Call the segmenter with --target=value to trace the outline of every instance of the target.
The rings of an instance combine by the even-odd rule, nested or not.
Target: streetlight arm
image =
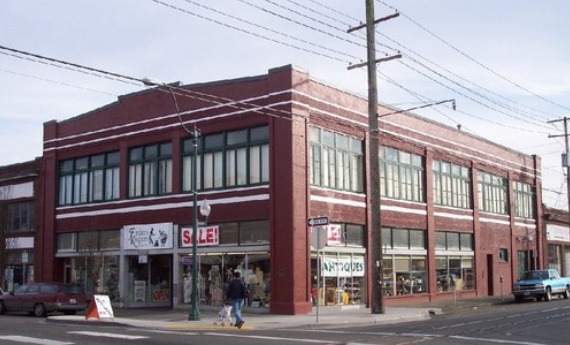
[[[166,88],[172,97],[176,112],[180,123],[183,128],[187,133],[195,135],[196,133],[196,128],[192,131],[186,127],[181,117],[181,113],[173,87],[158,79],[144,77],[141,81],[147,86],[153,86],[162,87]]]
[[[163,82],[157,79],[150,78],[146,78],[146,77],[142,79],[143,84],[147,86],[167,86],[166,83]]]

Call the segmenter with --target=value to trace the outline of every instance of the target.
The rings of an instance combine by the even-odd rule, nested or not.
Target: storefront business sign
[[[123,228],[123,247],[128,250],[137,249],[148,249],[173,248],[173,223],[158,223],[156,224],[128,225]]]
[[[324,258],[322,261],[322,276],[327,277],[360,277],[364,276],[365,272],[364,257],[355,257],[351,259],[340,259]]]
[[[219,245],[219,226],[215,226],[199,227],[198,229],[197,246],[204,246]],[[181,228],[181,247],[191,247],[193,244],[192,238],[193,228]]]

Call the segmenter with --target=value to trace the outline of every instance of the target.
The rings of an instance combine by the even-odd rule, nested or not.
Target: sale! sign
[[[343,242],[341,242],[342,238],[342,232],[341,225],[333,224],[331,224],[327,226],[327,244],[330,245],[339,245]]]
[[[198,227],[197,246],[204,246],[219,245],[219,226],[209,226],[207,227]],[[191,247],[193,244],[193,228],[181,228],[181,247]]]

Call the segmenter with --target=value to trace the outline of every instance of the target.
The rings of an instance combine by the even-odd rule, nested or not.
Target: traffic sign
[[[324,225],[328,225],[329,223],[328,217],[311,217],[313,218],[308,218],[307,223],[309,227]]]
[[[322,250],[327,244],[328,235],[328,231],[327,227],[323,226],[316,226],[318,227],[313,227],[311,233],[311,246],[316,249],[318,250]]]

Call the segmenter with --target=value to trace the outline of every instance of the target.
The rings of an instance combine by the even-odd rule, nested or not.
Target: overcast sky
[[[349,63],[361,63],[366,57],[364,31],[348,34],[345,30],[365,20],[365,0],[91,0],[3,0],[0,11],[0,165],[24,162],[42,155],[43,122],[54,120],[63,120],[111,103],[120,95],[141,90],[145,86],[119,78],[112,78],[43,59],[50,58],[135,78],[151,77],[167,82],[195,83],[263,74],[273,67],[292,64],[307,70],[313,77],[355,93],[367,95],[366,69],[346,70]],[[439,0],[375,1],[376,18],[387,16],[397,9],[401,16],[377,25],[377,57],[402,53],[404,58],[379,64],[379,101],[405,109],[455,98],[458,110],[452,111],[450,102],[416,111],[416,113],[447,125],[456,127],[527,154],[537,154],[543,158],[543,200],[550,206],[567,210],[565,169],[561,165],[560,155],[565,151],[564,138],[548,138],[564,133],[563,122],[547,123],[570,115],[570,46],[567,39],[570,3],[564,0],[518,1],[479,0],[475,1]],[[41,57],[15,53],[9,49],[21,50]]]

